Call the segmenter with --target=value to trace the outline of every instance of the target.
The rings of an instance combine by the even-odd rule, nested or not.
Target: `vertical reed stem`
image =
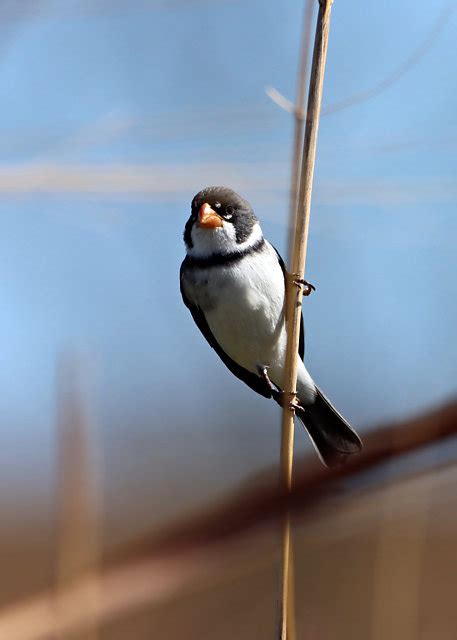
[[[332,0],[319,0],[319,10],[317,22],[310,82],[297,205],[297,210],[291,272],[288,278],[286,294],[287,298],[287,334],[286,373],[284,383],[285,400],[283,414],[281,440],[281,479],[285,491],[290,492],[292,485],[293,448],[294,436],[294,411],[290,404],[295,398],[296,390],[301,308],[303,293],[301,287],[297,287],[293,281],[304,276],[306,257],[317,137],[327,50]],[[286,512],[283,523],[282,536],[282,572],[280,602],[280,640],[294,640],[295,634],[293,610],[291,529],[290,514]]]

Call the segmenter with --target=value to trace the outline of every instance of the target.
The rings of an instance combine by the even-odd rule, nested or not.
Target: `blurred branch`
[[[292,157],[291,174],[289,214],[290,226],[289,224],[290,234],[288,246],[290,258],[292,256],[295,228],[296,230],[296,219],[300,173],[301,167],[304,134],[305,112],[304,110],[307,93],[307,86],[308,68],[311,37],[312,18],[314,5],[314,0],[306,0],[305,5],[304,20],[297,81],[296,102],[293,109],[294,117],[294,127]]]
[[[68,359],[60,365],[58,380],[59,419],[58,446],[58,516],[56,560],[56,601],[61,603],[56,619],[57,631],[56,638],[63,640],[67,637],[66,619],[72,617],[72,609],[77,605],[81,612],[81,616],[78,626],[78,640],[94,640],[98,639],[97,626],[97,618],[94,613],[97,596],[97,585],[95,580],[87,589],[82,589],[78,592],[79,600],[70,602],[65,597],[66,591],[74,581],[97,568],[98,558],[98,503],[94,476],[95,468],[91,438],[91,423],[86,398],[82,388],[82,380],[88,378],[87,367],[82,372],[74,359]]]
[[[366,101],[380,94],[398,81],[420,61],[432,47],[446,25],[449,18],[457,6],[454,1],[446,6],[439,16],[424,40],[398,67],[390,72],[387,76],[370,88],[356,93],[348,97],[325,106],[322,111],[322,115],[328,115]]]
[[[127,3],[123,0],[74,0],[70,2],[49,2],[49,0],[2,0],[0,7],[0,16],[13,17],[20,16],[32,9],[36,10],[40,7],[44,16],[56,17],[77,16],[109,16],[117,13],[124,14],[130,14],[136,12],[144,12],[160,10],[195,9],[201,7],[216,8],[221,6],[239,3],[242,0],[131,0]]]
[[[156,602],[175,593],[183,584],[200,577],[211,567],[219,566],[223,550],[246,534],[275,521],[289,506],[297,516],[303,516],[327,497],[348,495],[349,489],[343,489],[341,481],[424,446],[443,441],[457,434],[457,400],[424,415],[401,423],[384,426],[364,436],[365,448],[359,456],[352,459],[342,468],[331,470],[325,469],[315,460],[315,456],[303,458],[298,466],[301,470],[297,475],[290,495],[286,495],[277,485],[276,470],[269,477],[269,483],[260,488],[240,491],[238,495],[223,505],[170,528],[159,536],[151,535],[111,556],[97,574],[91,573],[73,582],[58,593],[49,590],[0,610],[0,637],[10,640],[45,640],[59,630],[68,632],[79,628],[87,614],[79,605],[81,595],[97,588],[99,594],[92,613],[102,623],[150,603]],[[63,622],[56,620],[63,607],[67,613]]]
[[[293,102],[288,99],[280,92],[276,88],[271,86],[265,87],[265,92],[271,100],[281,108],[286,111],[292,114],[296,113],[296,107]]]
[[[211,545],[243,534],[278,517],[288,506],[300,516],[330,495],[343,495],[342,481],[372,469],[384,463],[396,460],[406,454],[453,437],[457,435],[457,400],[419,416],[402,422],[385,425],[363,434],[364,448],[361,453],[348,459],[343,466],[330,469],[323,467],[314,455],[301,457],[296,463],[296,473],[290,495],[277,485],[276,473],[272,471],[261,488],[248,489],[252,483],[248,482],[234,499],[211,511],[185,522],[179,522],[177,526],[158,536],[146,536],[140,541],[113,555],[109,563],[136,557],[173,553],[182,550]]]
[[[264,193],[268,204],[263,216],[273,215],[271,208],[275,198],[283,202],[282,194],[287,188],[287,163],[252,162],[248,163],[211,161],[211,163],[129,164],[79,164],[31,163],[0,166],[0,194],[4,197],[32,194],[57,196],[71,194],[92,198],[142,200],[168,200],[186,198],[201,181],[201,176],[205,175],[208,183],[216,184],[222,181],[231,184],[240,191],[256,192],[259,200]],[[316,185],[315,202],[322,204],[353,205],[435,203],[455,203],[457,199],[457,186],[455,180],[446,175],[429,178],[368,178],[348,180],[321,180]]]
[[[382,93],[400,79],[417,64],[428,52],[433,46],[456,8],[454,0],[444,8],[437,19],[433,24],[425,39],[414,49],[412,53],[393,70],[371,88],[357,92],[347,97],[324,106],[322,109],[321,115],[323,116],[343,110],[355,105],[360,104]],[[292,103],[274,87],[267,87],[265,91],[270,98],[279,106],[286,111],[290,113],[294,113],[294,107]]]

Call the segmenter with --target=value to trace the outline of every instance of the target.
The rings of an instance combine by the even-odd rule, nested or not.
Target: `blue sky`
[[[178,272],[183,253],[182,232],[193,194],[207,184],[221,182],[238,190],[253,203],[267,235],[283,253],[287,235],[287,194],[292,126],[291,116],[266,97],[265,86],[272,86],[293,100],[303,7],[301,2],[240,1],[155,2],[53,1],[5,3],[0,12],[0,103],[0,284],[3,300],[0,327],[3,337],[0,411],[3,448],[0,454],[1,501],[7,503],[21,495],[51,496],[56,415],[56,365],[63,353],[82,353],[95,363],[94,414],[105,465],[105,488],[108,500],[141,494],[141,509],[151,516],[216,495],[277,458],[279,437],[279,411],[229,375],[199,335],[179,297]],[[323,105],[330,105],[377,86],[418,51],[416,63],[377,96],[321,118],[307,275],[318,291],[305,302],[308,366],[319,383],[361,431],[381,421],[407,415],[453,395],[457,373],[456,233],[457,98],[455,66],[457,12],[446,2],[334,3]],[[302,432],[298,431],[298,448],[309,448]],[[123,506],[133,518],[139,505]]]

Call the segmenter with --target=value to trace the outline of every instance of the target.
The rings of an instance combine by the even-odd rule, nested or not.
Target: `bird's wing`
[[[304,360],[305,343],[304,328],[303,314],[301,312],[300,325],[299,348],[299,354],[301,359]],[[287,286],[286,273],[287,275],[286,267],[284,262],[281,256],[275,247],[273,247],[277,255],[280,266],[284,275],[285,286]]]
[[[216,352],[224,363],[233,374],[248,385],[254,391],[267,398],[271,398],[272,395],[270,386],[259,376],[245,369],[239,365],[226,354],[216,340],[210,329],[203,312],[198,306],[193,304],[186,295],[183,286],[183,272],[186,260],[184,260],[181,266],[180,273],[180,287],[182,298],[184,303],[191,313],[196,324],[207,341]]]

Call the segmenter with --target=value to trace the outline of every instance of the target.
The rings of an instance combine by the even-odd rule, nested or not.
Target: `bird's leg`
[[[292,282],[298,287],[303,288],[303,296],[309,296],[313,290],[314,292],[315,290],[315,286],[300,277],[300,274],[291,274],[292,278]]]
[[[273,399],[278,402],[281,407],[284,407],[286,395],[289,395],[293,398],[289,400],[288,404],[288,408],[295,411],[297,409],[302,407],[299,403],[295,392],[292,394],[287,394],[283,391],[276,388],[271,381],[268,374],[268,366],[258,366],[258,371],[261,378],[265,381],[269,388],[271,392]]]
[[[268,368],[270,367],[263,365],[258,365],[257,368],[260,376],[264,381],[267,385],[272,393],[277,391],[276,390],[268,375]]]
[[[257,368],[260,376],[264,381],[268,387],[271,393],[274,400],[276,400],[282,407],[282,391],[278,391],[270,379],[268,373],[268,366],[263,365],[259,365]]]

